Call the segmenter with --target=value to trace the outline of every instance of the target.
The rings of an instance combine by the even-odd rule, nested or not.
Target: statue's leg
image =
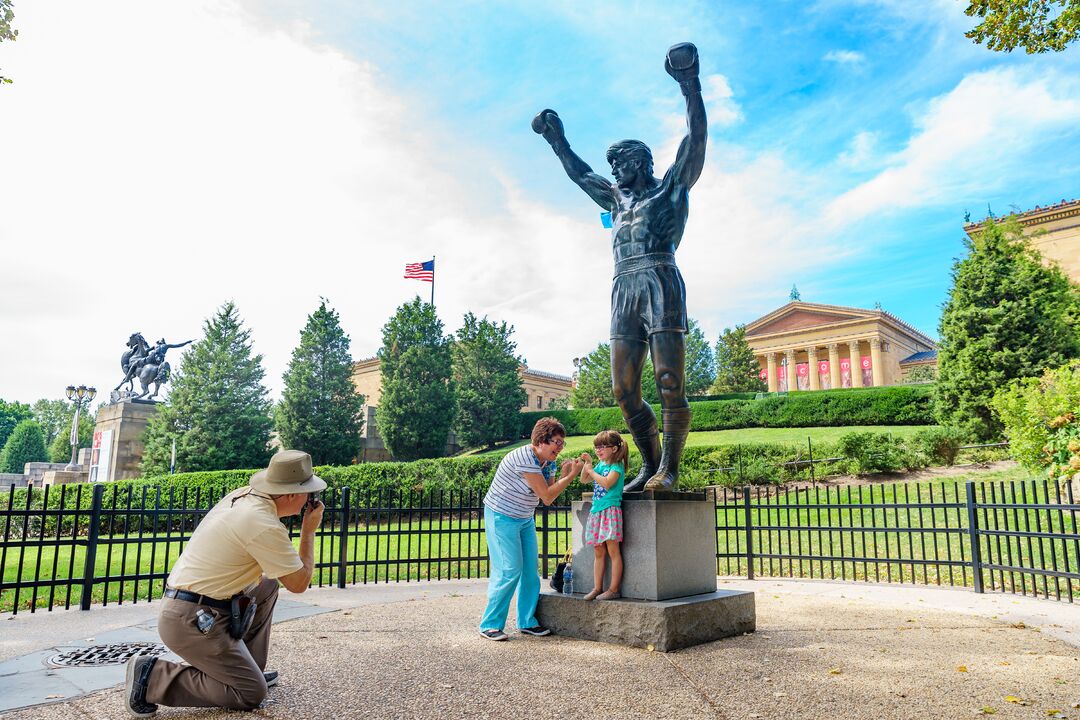
[[[641,392],[642,372],[648,347],[644,342],[612,338],[611,343],[611,360],[613,391],[642,459],[642,467],[636,477],[624,485],[624,492],[640,491],[657,470],[660,456],[660,449],[656,418],[651,407],[643,401]]]
[[[645,486],[645,490],[671,490],[677,485],[679,465],[691,423],[691,411],[685,395],[685,334],[678,331],[664,331],[653,334],[650,338],[650,349],[661,399],[663,432],[663,451],[657,471]]]

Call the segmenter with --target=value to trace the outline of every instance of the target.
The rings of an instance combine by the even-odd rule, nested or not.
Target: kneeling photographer
[[[218,707],[247,710],[258,707],[277,678],[277,672],[266,672],[272,614],[281,584],[295,594],[306,591],[314,568],[314,535],[322,520],[324,505],[312,494],[325,489],[327,483],[313,474],[310,454],[288,449],[273,456],[267,469],[254,473],[247,486],[231,492],[213,507],[197,527],[169,575],[159,617],[159,633],[166,646],[186,661],[186,665],[139,654],[128,662],[125,701],[130,715],[147,718],[155,713],[159,704],[176,707]],[[303,508],[299,554],[280,519],[299,514]]]

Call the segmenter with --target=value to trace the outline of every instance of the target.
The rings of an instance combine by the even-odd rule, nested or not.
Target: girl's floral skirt
[[[609,507],[597,513],[590,513],[586,529],[585,538],[586,544],[590,546],[600,545],[609,540],[613,540],[621,543],[623,539],[623,516],[621,507]]]

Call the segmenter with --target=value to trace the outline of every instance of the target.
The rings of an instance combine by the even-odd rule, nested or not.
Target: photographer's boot
[[[690,408],[669,409],[662,410],[663,426],[663,450],[661,459],[656,473],[644,486],[644,490],[674,490],[677,484],[679,465],[691,423],[691,412]]]
[[[656,418],[651,406],[646,405],[626,421],[642,459],[642,466],[636,477],[624,485],[624,492],[640,492],[652,476],[656,473],[661,455]]]

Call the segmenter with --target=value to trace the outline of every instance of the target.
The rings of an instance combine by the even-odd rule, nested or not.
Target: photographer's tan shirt
[[[220,599],[227,599],[258,581],[261,575],[274,579],[301,569],[303,564],[283,524],[277,516],[275,503],[268,496],[251,493],[251,487],[244,486],[228,494],[204,517],[176,562],[168,578],[168,586]]]

